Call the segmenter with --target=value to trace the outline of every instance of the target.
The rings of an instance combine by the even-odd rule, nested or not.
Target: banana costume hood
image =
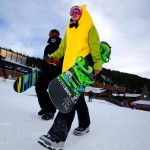
[[[75,64],[76,57],[81,56],[85,56],[90,53],[90,50],[88,42],[88,34],[90,29],[92,25],[92,19],[87,10],[85,5],[84,5],[80,8],[82,8],[82,13],[81,17],[78,22],[79,26],[76,28],[69,28],[69,24],[71,23],[68,24],[66,34],[67,32],[67,45],[66,49],[64,62],[63,65],[63,71],[65,71]]]
[[[90,51],[94,62],[94,63],[98,63],[93,65],[97,65],[93,68],[101,71],[101,67],[99,67],[102,63],[101,61],[99,48],[100,46],[100,42],[98,34],[94,25],[92,19],[90,15],[86,9],[86,5],[82,5],[81,8],[82,8],[82,12],[81,17],[78,22],[78,24],[79,24],[77,28],[73,27],[74,28],[69,28],[70,22],[68,24],[66,30],[65,36],[62,42],[59,47],[58,51],[51,55],[52,57],[60,59],[61,55],[64,55],[63,67],[62,72],[66,71],[67,70],[75,64],[75,61],[78,56],[84,56],[84,57],[90,53]],[[90,36],[91,33],[91,38]]]

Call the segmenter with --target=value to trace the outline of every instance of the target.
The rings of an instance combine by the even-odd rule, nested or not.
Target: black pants
[[[39,104],[41,108],[42,109],[43,109],[48,113],[55,113],[56,111],[56,109],[51,100],[48,94],[47,89],[50,82],[54,77],[52,73],[42,72],[41,73],[38,80],[35,88],[37,95]]]
[[[53,136],[60,141],[65,141],[70,130],[75,114],[75,110],[77,110],[78,117],[79,123],[79,127],[85,127],[85,128],[89,126],[90,124],[90,120],[89,113],[87,105],[85,101],[84,95],[82,93],[82,96],[81,96],[73,110],[69,113],[65,114],[60,112],[59,111],[55,119],[53,124],[48,133]]]

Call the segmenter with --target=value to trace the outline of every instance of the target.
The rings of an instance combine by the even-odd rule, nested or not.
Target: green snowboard
[[[75,65],[65,72],[64,72],[55,78],[51,81],[48,87],[48,92],[51,99],[56,108],[63,113],[69,113],[73,108],[77,102],[81,95],[84,91],[85,87],[92,86],[94,82],[93,69],[91,66],[93,66],[93,62],[92,59],[91,54],[90,54],[85,57],[85,58],[81,56],[76,58],[76,62]],[[101,54],[101,57],[103,61],[103,63],[106,63],[110,61],[111,48],[108,43],[104,42],[101,42],[100,50]]]

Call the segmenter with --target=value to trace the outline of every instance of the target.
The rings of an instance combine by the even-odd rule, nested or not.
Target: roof
[[[139,104],[143,104],[150,105],[150,100],[139,100],[133,103]]]
[[[129,97],[138,97],[142,95],[140,94],[128,94],[130,93],[120,94],[112,93],[113,96],[117,96],[124,97],[122,96]]]
[[[92,91],[94,93],[102,93],[106,91],[107,89],[100,88],[90,87],[86,87],[84,91],[87,92]]]

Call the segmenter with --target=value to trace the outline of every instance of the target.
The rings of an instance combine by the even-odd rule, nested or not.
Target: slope
[[[80,137],[74,136],[72,133],[74,128],[76,128],[78,123],[76,115],[67,140],[65,146],[65,150],[85,150],[89,149],[96,150],[148,150],[150,146],[150,141],[149,143],[150,135],[150,129],[149,131],[150,123],[150,113],[145,111],[136,110],[132,110],[127,108],[123,108],[113,105],[102,100],[93,100],[93,102],[87,102],[91,116],[91,120],[90,133]],[[7,150],[42,150],[46,150],[37,143],[38,138],[42,135],[47,133],[53,122],[53,120],[48,121],[44,121],[36,114],[40,110],[37,99],[35,95],[34,88],[31,89],[25,93],[22,94],[14,93],[12,85],[14,81],[0,79],[0,149]]]

